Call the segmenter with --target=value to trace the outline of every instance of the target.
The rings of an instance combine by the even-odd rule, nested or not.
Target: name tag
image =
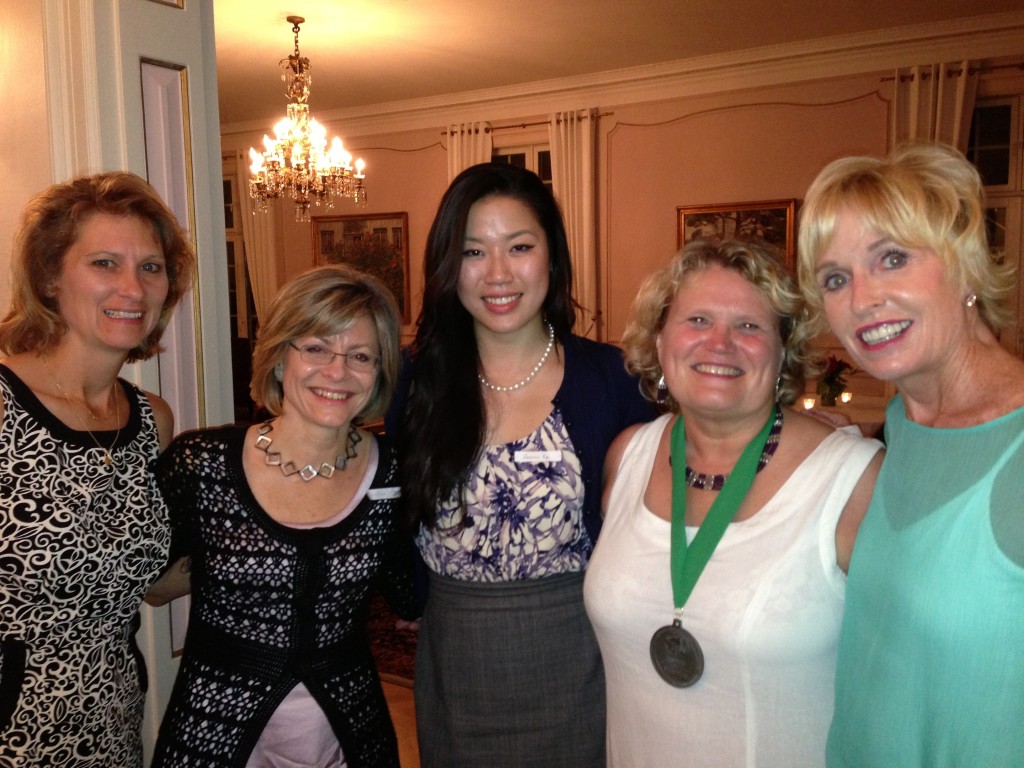
[[[513,458],[516,463],[528,464],[551,463],[560,462],[562,459],[562,450],[555,450],[553,451],[516,451]]]
[[[401,497],[401,488],[396,486],[394,487],[374,488],[368,489],[367,496],[371,501],[382,500],[396,499]]]

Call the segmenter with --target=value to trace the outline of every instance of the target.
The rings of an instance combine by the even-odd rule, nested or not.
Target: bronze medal
[[[759,455],[767,462],[775,448],[767,449],[769,436],[776,430],[776,440],[782,424],[781,409],[775,406],[758,434],[747,444],[693,538],[692,543],[688,542],[685,523],[687,485],[684,460],[671,463],[671,456],[686,457],[685,428],[682,415],[678,416],[672,428],[670,442],[670,460],[672,471],[670,574],[676,616],[672,624],[658,629],[651,639],[650,652],[652,663],[661,678],[674,687],[685,688],[691,686],[701,678],[704,668],[703,651],[694,636],[682,627],[680,618],[683,609],[704,568],[740,506],[762,464]]]
[[[672,625],[662,627],[655,632],[650,642],[650,654],[653,665],[661,678],[674,687],[683,688],[690,687],[701,678],[704,668],[704,659],[701,647],[693,635],[681,626],[681,622],[677,618]]]

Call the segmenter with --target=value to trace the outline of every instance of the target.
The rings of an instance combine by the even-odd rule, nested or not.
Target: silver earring
[[[274,368],[274,375],[277,382],[283,382],[283,363],[277,363]]]
[[[662,375],[659,380],[657,387],[656,403],[663,406],[667,399],[668,391],[664,375]]]
[[[782,380],[780,374],[777,378],[775,388],[775,399],[778,403],[780,393]]]
[[[977,300],[977,294],[971,293],[967,298],[965,303],[968,308],[970,308],[974,306]]]

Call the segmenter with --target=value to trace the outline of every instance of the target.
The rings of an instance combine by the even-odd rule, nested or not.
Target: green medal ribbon
[[[691,544],[687,545],[685,518],[686,503],[685,460],[685,430],[682,414],[678,417],[671,434],[671,456],[679,458],[672,463],[672,507],[670,565],[675,609],[678,617],[712,554],[738,509],[754,480],[759,460],[774,422],[775,412],[774,407],[764,426],[745,448],[700,527]]]

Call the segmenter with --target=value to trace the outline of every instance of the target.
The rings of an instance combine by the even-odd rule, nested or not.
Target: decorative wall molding
[[[99,171],[102,167],[102,148],[98,90],[99,74],[96,48],[95,13],[93,0],[46,0],[43,5],[44,27],[44,51],[47,91],[51,159],[53,182],[61,181],[74,175]]]
[[[597,104],[604,107],[771,86],[875,72],[888,72],[908,62],[995,58],[1024,55],[1024,12],[1011,12],[820,39],[585,75],[320,113],[319,118],[350,137],[421,129],[484,117],[492,121],[515,119],[568,108],[583,108]],[[265,132],[265,120],[222,125],[222,136]]]

